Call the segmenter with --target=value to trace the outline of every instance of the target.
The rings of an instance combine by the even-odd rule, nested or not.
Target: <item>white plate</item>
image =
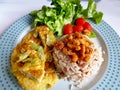
[[[83,87],[84,88],[79,89],[75,88],[74,90],[95,90],[120,90],[120,76],[119,78],[120,72],[120,38],[115,32],[106,22],[102,21],[103,22],[97,25],[89,21],[92,25],[95,30],[96,34],[97,34],[97,38],[93,40],[98,44],[98,45],[102,47],[106,54],[104,55],[103,56],[105,60],[102,65],[97,75],[90,80],[89,82],[84,84]],[[27,15],[18,20],[12,25],[9,28],[0,38],[0,90],[22,90],[22,89],[17,82],[17,81],[10,71],[10,56],[14,47],[15,47],[17,43],[21,40],[23,36],[31,30],[31,26],[33,22],[33,18],[29,15]],[[69,90],[69,83],[63,80],[59,80],[61,81],[57,82],[54,88],[48,90]]]

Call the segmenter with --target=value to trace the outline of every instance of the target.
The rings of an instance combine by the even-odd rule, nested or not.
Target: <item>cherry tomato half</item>
[[[91,25],[87,22],[86,21],[83,25],[84,30],[92,30],[92,29]]]
[[[83,26],[79,25],[77,25],[73,27],[73,32],[82,32],[83,30]]]
[[[81,17],[82,18],[78,18],[75,20],[75,24],[78,25],[83,25],[85,23],[85,19]]]
[[[67,24],[65,25],[63,31],[64,29],[63,33],[64,31],[64,34],[71,34],[73,31],[72,25],[71,24]]]

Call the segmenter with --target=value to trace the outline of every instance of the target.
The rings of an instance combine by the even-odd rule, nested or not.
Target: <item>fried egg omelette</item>
[[[47,26],[40,26],[36,28],[32,31],[27,34],[22,40],[14,49],[11,56],[11,70],[13,74],[17,79],[19,83],[22,87],[23,89],[28,90],[46,90],[46,88],[50,88],[54,86],[58,79],[58,77],[54,69],[54,66],[52,62],[53,58],[51,54],[52,48],[53,45],[56,40],[56,39],[53,33],[49,29]]]

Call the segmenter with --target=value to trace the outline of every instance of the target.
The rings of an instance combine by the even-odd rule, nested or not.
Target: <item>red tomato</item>
[[[77,25],[73,27],[73,32],[82,32],[83,30],[83,26],[79,25]]]
[[[83,25],[84,30],[92,30],[92,29],[91,25],[87,22],[86,21]]]
[[[73,31],[72,25],[71,24],[67,24],[65,25],[63,31],[64,29],[63,33],[64,31],[64,34],[71,34]]]
[[[78,25],[83,25],[85,23],[85,19],[83,18],[78,18],[75,20],[75,24]]]

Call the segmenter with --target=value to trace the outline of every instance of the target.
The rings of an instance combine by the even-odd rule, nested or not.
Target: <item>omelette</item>
[[[45,90],[54,86],[58,79],[57,73],[55,71],[53,62],[53,58],[51,54],[54,42],[56,41],[56,39],[53,33],[49,29],[47,26],[40,26],[38,27],[37,27],[32,31],[27,34],[22,40],[14,49],[11,55],[11,71],[13,74],[17,79],[19,83],[22,87],[25,90]]]

